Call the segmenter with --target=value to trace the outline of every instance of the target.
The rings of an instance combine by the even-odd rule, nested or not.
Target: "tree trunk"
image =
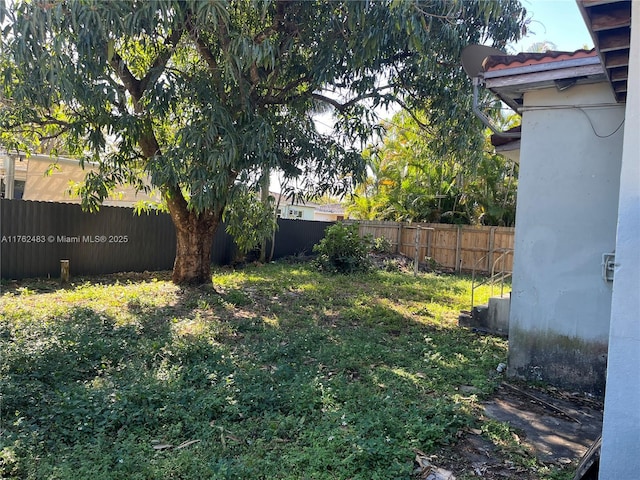
[[[176,232],[176,254],[173,270],[172,279],[175,284],[182,285],[199,285],[211,283],[211,252],[213,239],[227,202],[223,202],[199,213],[188,209],[188,203],[177,185],[164,187],[163,196],[166,201]],[[146,158],[151,159],[160,154],[160,148],[152,128],[151,122],[146,122],[139,140],[139,144]],[[139,100],[141,92],[131,92],[136,102],[136,108],[140,108]],[[236,176],[229,171],[229,186]]]
[[[206,210],[200,213],[188,210],[186,202],[180,193],[174,194],[166,199],[176,231],[176,255],[173,270],[172,279],[175,284],[184,285],[199,285],[211,283],[211,252],[214,235],[220,222],[222,209],[219,207],[213,210]]]
[[[179,284],[199,285],[211,283],[211,251],[214,236],[219,222],[205,222],[196,218],[187,225],[176,226],[177,241],[176,246],[176,255],[173,268],[172,279],[174,283]]]

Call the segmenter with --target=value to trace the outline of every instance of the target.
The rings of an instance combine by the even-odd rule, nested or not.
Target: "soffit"
[[[626,102],[628,79],[628,72],[631,31],[631,0],[577,0],[577,4],[592,38],[597,51],[604,67],[616,99],[620,103]]]

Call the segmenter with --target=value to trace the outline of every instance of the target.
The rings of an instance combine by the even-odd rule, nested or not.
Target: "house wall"
[[[23,198],[25,200],[73,203],[80,203],[80,197],[70,195],[69,190],[72,183],[83,183],[88,172],[97,169],[94,165],[85,164],[85,168],[82,168],[77,160],[61,158],[55,158],[44,155],[33,155],[28,160],[25,190]],[[143,192],[136,192],[134,188],[128,185],[119,185],[112,191],[110,196],[102,202],[103,206],[121,206],[126,207],[135,205],[138,201],[151,202],[161,202],[160,194],[156,191],[147,194]],[[57,166],[49,172],[52,163]]]
[[[513,288],[511,300],[509,348],[509,376],[540,381],[603,396],[604,390],[612,285],[602,279],[602,254],[614,251],[623,128],[617,129],[624,120],[624,108],[615,103],[608,83],[575,86],[561,93],[554,88],[529,91],[524,97],[519,181],[517,204]]]
[[[296,205],[284,204],[279,207],[280,211],[279,218],[287,219],[310,220],[314,220],[314,212],[315,208],[305,205]]]
[[[330,222],[334,222],[344,220],[344,214],[340,214],[328,212],[320,212],[316,210],[314,213],[314,220],[319,221]]]
[[[599,479],[625,479],[638,478],[640,470],[640,457],[637,452],[640,441],[640,329],[640,248],[640,137],[640,58],[640,30],[632,28],[627,104],[619,201],[616,252],[616,266],[614,278],[609,347],[609,355],[604,415],[603,434]],[[640,3],[632,1],[632,26],[640,26]]]

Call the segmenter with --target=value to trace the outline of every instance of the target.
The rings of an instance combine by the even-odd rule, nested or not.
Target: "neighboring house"
[[[303,203],[292,200],[283,195],[270,191],[270,195],[274,197],[278,208],[278,217],[285,219],[295,219],[304,220],[325,221],[330,222],[343,220],[345,215],[344,208],[341,204],[320,204],[308,201]]]
[[[2,153],[0,157],[0,177],[2,181],[2,197],[27,200],[69,203],[80,203],[80,198],[70,194],[71,185],[83,182],[86,174],[97,167],[88,163],[83,170],[78,160],[44,155],[19,156]],[[160,197],[157,193],[148,195],[141,192],[137,193],[132,186],[118,186],[102,205],[132,207],[139,201],[152,202],[160,202]]]
[[[309,220],[314,220],[314,213],[315,209],[314,206],[307,204],[285,203],[281,203],[278,208],[277,215],[280,218],[286,219]]]
[[[332,222],[341,221],[345,219],[345,210],[343,205],[338,203],[332,204],[325,204],[317,205],[314,214],[314,220]]]
[[[22,157],[13,158],[5,154],[0,151],[0,198],[22,199],[24,194],[25,185],[27,176],[27,161]]]
[[[630,25],[640,26],[640,2],[613,0],[578,0],[578,4],[596,45],[595,51],[494,56],[485,59],[482,83],[523,116],[520,137],[500,144],[497,150],[520,161],[514,262],[509,333],[509,375],[549,383],[606,397],[599,479],[638,478],[640,459],[636,452],[640,441],[640,240],[640,33]]]

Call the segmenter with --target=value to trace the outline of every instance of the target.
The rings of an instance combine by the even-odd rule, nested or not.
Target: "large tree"
[[[468,81],[458,66],[461,49],[469,43],[489,43],[499,47],[521,35],[525,12],[516,0],[295,1],[257,0],[18,0],[0,8],[3,37],[0,55],[4,98],[0,121],[7,148],[25,148],[19,140],[34,132],[36,138],[64,138],[66,151],[100,163],[100,172],[89,174],[83,194],[83,205],[94,208],[116,183],[127,182],[144,187],[142,180],[147,175],[161,191],[177,231],[177,251],[173,274],[175,283],[210,282],[210,251],[213,237],[233,188],[257,178],[263,170],[276,169],[291,177],[304,176],[306,190],[346,192],[365,170],[356,140],[366,138],[375,122],[374,109],[396,101],[411,110],[428,98],[444,124],[461,119],[456,128],[468,121]],[[336,110],[336,134],[329,136],[318,134],[311,115],[323,104]],[[457,141],[454,135],[442,140],[442,145]],[[7,136],[12,130],[23,136]]]

